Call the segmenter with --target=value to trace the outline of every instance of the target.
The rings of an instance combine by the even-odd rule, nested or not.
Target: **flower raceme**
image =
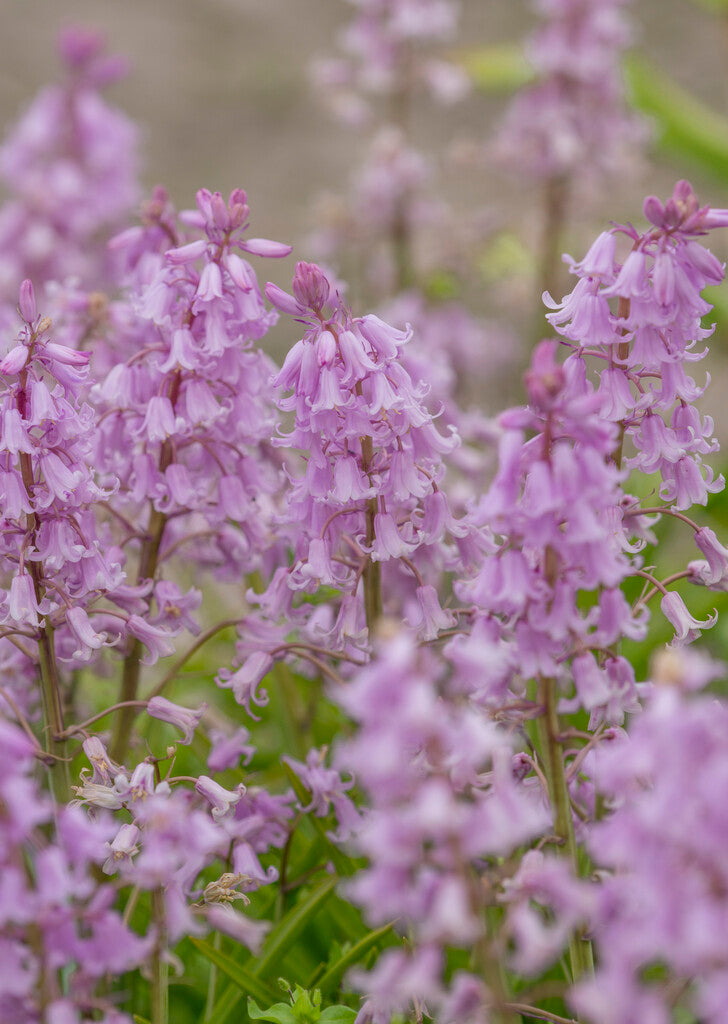
[[[624,464],[647,473],[661,473],[660,497],[680,511],[707,501],[708,494],[722,489],[723,480],[703,465],[703,456],[717,450],[711,417],[702,417],[693,404],[705,391],[686,372],[686,364],[703,358],[707,350],[694,352],[695,346],[713,333],[700,322],[711,307],[699,294],[706,285],[720,283],[725,270],[716,258],[696,240],[713,228],[728,225],[728,211],[700,207],[689,183],[682,180],[664,207],[654,196],[645,201],[645,213],[655,226],[640,234],[630,227],[618,227],[601,235],[581,262],[571,262],[571,271],[580,279],[573,292],[557,304],[546,294],[545,301],[555,310],[547,317],[556,330],[575,347],[595,352],[605,365],[601,371],[599,392],[603,399],[603,418],[622,423],[626,439],[632,442],[636,451]],[[615,259],[615,244],[621,235],[632,245],[622,264]],[[620,300],[616,315],[610,308],[610,300]]]
[[[138,200],[138,129],[124,114],[108,105],[102,98],[102,89],[127,74],[127,62],[121,57],[106,54],[104,36],[95,30],[71,26],[59,35],[58,52],[64,66],[65,80],[42,91],[12,129],[0,150],[0,175],[12,196],[0,209],[0,296],[9,307],[22,278],[32,278],[38,286],[71,278],[87,289],[106,287],[113,280],[114,259],[105,244],[109,234],[120,228]]]
[[[250,213],[245,192],[235,188],[227,200],[202,188],[197,195],[197,208],[177,216],[162,189],[145,206],[144,225],[122,232],[111,244],[125,258],[127,289],[124,301],[110,310],[123,346],[105,354],[112,365],[98,393],[105,412],[99,433],[98,462],[117,473],[129,517],[136,518],[145,506],[164,519],[162,544],[184,545],[190,532],[196,537],[196,558],[230,574],[252,567],[269,542],[266,533],[273,495],[280,482],[279,469],[261,453],[273,430],[273,407],[266,385],[275,365],[255,346],[278,317],[264,305],[254,269],[244,255],[280,258],[290,253],[290,246],[246,235]]]
[[[666,1017],[671,999],[718,1023],[725,991],[723,822],[705,803],[725,771],[724,703],[695,693],[721,670],[684,649],[716,620],[690,614],[675,578],[716,590],[728,589],[728,549],[714,531],[684,514],[724,485],[703,462],[717,449],[711,422],[694,405],[702,391],[685,370],[708,333],[701,288],[722,279],[723,268],[698,239],[728,221],[728,212],[701,206],[685,181],[667,202],[646,200],[647,230],[615,225],[571,269],[577,285],[548,315],[559,338],[538,344],[526,376],[527,403],[498,417],[498,464],[489,488],[456,519],[445,483],[446,462],[459,444],[458,430],[438,425],[453,388],[430,389],[401,359],[412,331],[348,309],[332,277],[314,263],[298,263],[290,292],[257,283],[255,260],[287,256],[289,246],[249,236],[246,193],[198,191],[195,209],[177,214],[162,188],[143,206],[142,223],[112,240],[120,290],[112,300],[91,300],[85,277],[48,288],[55,323],[40,312],[29,279],[18,288],[21,329],[0,356],[1,623],[0,650],[0,1019],[17,1024],[128,1024],[132,986],[113,977],[148,964],[152,1024],[167,1024],[166,966],[178,941],[213,928],[258,955],[267,927],[264,898],[245,915],[238,908],[278,881],[272,949],[293,961],[294,949],[278,945],[315,907],[325,930],[356,918],[323,907],[335,871],[352,875],[339,887],[393,948],[343,983],[365,993],[358,1024],[387,1024],[393,1014],[431,1015],[446,1024],[511,1024],[515,1013],[502,963],[538,979],[570,946],[572,1001],[599,1024]],[[372,41],[388,10],[402,41],[448,32],[451,3],[361,1],[358,39]],[[645,561],[659,514],[692,530],[700,558],[663,580]],[[675,630],[673,646],[641,687],[620,642],[644,640],[653,597]],[[258,752],[239,716],[266,716],[261,735],[275,735],[282,702],[299,746],[281,759],[295,792],[267,791],[260,780],[283,779],[278,749]],[[210,662],[190,663],[203,644],[238,625],[238,666],[216,670],[217,684],[232,691],[228,718],[208,691]],[[96,37],[75,34],[65,44],[79,102],[104,78]],[[280,369],[257,347],[281,312],[303,328]],[[200,567],[234,582],[235,617],[206,625],[218,600],[203,598]],[[628,471],[660,474],[659,504],[647,505],[625,491]],[[142,667],[175,654],[183,629],[196,639],[149,688]],[[61,765],[72,771],[77,737],[89,764],[68,794],[55,782]],[[119,703],[99,709],[118,652],[122,661]],[[247,974],[265,992],[268,953]],[[41,792],[36,772],[53,764],[52,795]],[[112,743],[88,730],[105,719],[115,723]],[[219,1008],[214,970],[208,977],[207,1010]],[[443,314],[438,339],[465,325]],[[593,936],[600,962],[591,972],[586,936]],[[587,853],[601,874],[579,878]],[[224,963],[232,951],[197,942]],[[328,952],[327,984],[343,963]],[[295,662],[296,674],[274,671],[282,657]],[[188,702],[170,689],[185,684],[197,692]],[[702,772],[691,771],[696,747],[705,753]],[[342,961],[361,945],[352,931]],[[138,731],[117,728],[139,714]],[[72,270],[59,256],[58,278]]]
[[[265,292],[274,306],[305,324],[305,333],[289,352],[273,384],[288,396],[279,398],[279,409],[294,415],[293,430],[274,439],[276,446],[305,452],[305,473],[291,478],[283,520],[295,553],[294,564],[285,572],[285,588],[277,577],[269,592],[273,612],[291,614],[290,592],[312,592],[321,585],[332,586],[344,595],[355,596],[368,563],[409,566],[403,572],[415,582],[423,630],[431,632],[430,620],[453,621],[438,611],[415,565],[421,555],[447,545],[448,537],[464,535],[467,529],[452,518],[445,495],[438,486],[444,472],[443,457],[459,443],[453,428],[444,436],[423,403],[427,386],[414,383],[398,361],[399,350],[408,340],[409,332],[396,330],[373,315],[354,317],[341,300],[325,273],[315,264],[298,263],[291,295],[268,283]],[[452,550],[445,555],[452,562],[457,553]]]
[[[88,662],[102,646],[118,642],[126,616],[110,617],[107,622],[120,624],[116,629],[94,629],[87,613],[101,596],[111,598],[123,581],[121,552],[108,542],[95,516],[93,507],[109,498],[112,489],[98,486],[92,464],[94,416],[84,397],[89,371],[89,356],[52,340],[50,319],[38,315],[32,285],[27,280],[21,285],[19,307],[24,323],[15,343],[0,363],[0,415],[3,421],[0,448],[3,507],[2,551],[5,571],[10,578],[2,609],[7,631],[21,633],[38,629],[40,617],[62,629],[58,639],[59,657],[72,663]]]
[[[536,79],[517,94],[507,113],[496,140],[496,152],[503,161],[519,171],[527,170],[534,178],[557,179],[573,176],[576,182],[591,177],[616,176],[634,161],[634,151],[644,139],[645,129],[626,107],[619,58],[630,42],[631,28],[619,9],[626,6],[625,0],[535,0],[534,5],[544,21],[528,42],[526,56]]]

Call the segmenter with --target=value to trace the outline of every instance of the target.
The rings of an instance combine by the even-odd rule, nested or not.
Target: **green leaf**
[[[147,1019],[137,1014],[133,1014],[133,1021],[137,1024],[152,1024]]]
[[[722,286],[713,286],[704,289],[700,295],[713,306],[713,310],[706,314],[703,322],[704,326],[709,326],[715,319],[724,324],[728,321],[728,297],[725,293],[726,289]]]
[[[190,936],[190,941],[203,956],[218,967],[239,989],[264,1003],[272,1003],[278,996],[277,992],[255,975],[259,972],[252,973],[229,956],[216,949],[211,944]]]
[[[224,1024],[238,1005],[243,995],[242,991],[234,985],[230,984],[216,1001],[211,1013],[206,1019],[214,1024]]]
[[[357,943],[349,948],[321,977],[316,980],[316,985],[324,992],[336,988],[345,972],[352,966],[358,962],[372,949],[378,946],[391,930],[394,921],[376,930],[372,931]]]
[[[255,968],[255,975],[264,975],[277,967],[281,959],[290,949],[298,936],[332,894],[338,877],[329,877],[292,908],[269,933]]]
[[[297,1024],[315,1024],[319,1021],[320,1015],[321,994],[318,989],[311,993],[300,985],[296,985],[293,1000],[292,1011],[296,1020]]]
[[[532,80],[534,73],[525,58],[522,48],[518,45],[501,44],[489,46],[464,49],[455,54],[454,58],[466,71],[478,89],[485,91],[514,91]]]
[[[635,107],[656,120],[661,144],[679,157],[694,160],[723,180],[728,179],[728,120],[692,96],[661,71],[643,59],[632,55],[624,63],[628,87]]]
[[[728,14],[728,0],[695,0],[699,5],[720,14]]]
[[[328,1007],[322,1012],[320,1019],[320,1024],[352,1024],[357,1015],[356,1011],[346,1006],[337,1005]]]
[[[252,1020],[259,1020],[270,1021],[274,1024],[297,1024],[297,1018],[294,1014],[290,1005],[285,1003],[277,1003],[263,1011],[252,998],[248,996],[248,1014]]]

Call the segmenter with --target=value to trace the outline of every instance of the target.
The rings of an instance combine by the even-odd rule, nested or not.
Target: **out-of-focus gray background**
[[[111,99],[144,127],[145,139],[144,184],[164,183],[180,206],[192,205],[195,190],[202,185],[224,191],[239,184],[247,189],[254,215],[252,233],[297,242],[312,226],[312,198],[323,189],[340,189],[363,149],[364,140],[335,123],[308,86],[307,65],[313,55],[331,55],[338,29],[350,18],[354,7],[343,0],[0,0],[3,28],[0,40],[0,127],[7,127],[36,91],[58,72],[53,43],[59,27],[79,21],[105,30],[113,50],[128,55],[134,68],[128,79],[112,88]],[[721,110],[728,101],[728,33],[723,22],[689,0],[636,0],[627,6],[641,51],[683,85]],[[519,40],[535,21],[527,0],[462,0],[462,42],[469,44]],[[444,144],[450,137],[486,137],[506,98],[476,96],[452,111],[432,114],[432,138]],[[664,186],[677,175],[694,173],[691,167],[665,166],[653,180],[624,184],[624,211],[616,210],[612,195],[611,216],[636,214],[640,195]],[[483,200],[495,193],[516,201],[520,193],[483,176]],[[725,199],[716,186],[708,184],[714,205]]]

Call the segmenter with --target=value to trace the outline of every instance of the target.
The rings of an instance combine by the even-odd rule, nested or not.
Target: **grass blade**
[[[278,970],[279,961],[289,950],[300,933],[315,916],[332,893],[339,878],[330,876],[286,914],[269,934],[254,969],[256,975],[262,976],[272,969]]]
[[[257,971],[251,972],[227,955],[216,949],[209,943],[191,936],[190,941],[197,950],[231,980],[241,991],[268,1006],[280,998],[280,993],[270,987],[257,976]]]
[[[337,987],[346,971],[352,966],[358,962],[371,950],[377,947],[381,941],[390,933],[394,922],[390,923],[370,932],[352,947],[319,978],[315,980],[315,986],[325,993]],[[312,987],[314,983],[312,979],[308,987]]]

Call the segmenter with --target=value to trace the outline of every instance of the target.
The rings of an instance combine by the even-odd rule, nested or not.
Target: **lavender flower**
[[[644,127],[626,108],[619,58],[632,39],[629,26],[621,11],[627,0],[536,0],[534,5],[543,18],[542,25],[528,42],[526,56],[534,71],[535,81],[515,97],[502,124],[495,149],[500,158],[519,171],[525,170],[540,179],[572,177],[583,182],[584,177],[623,174],[625,166],[634,165],[634,152],[644,139]]]
[[[0,211],[0,288],[4,301],[10,304],[22,279],[31,277],[38,282],[62,281],[72,275],[90,289],[105,285],[114,271],[104,244],[134,206],[138,196],[137,128],[120,112],[104,102],[100,90],[126,73],[126,64],[122,59],[104,54],[105,42],[99,32],[72,26],[60,34],[57,49],[65,67],[65,82],[43,90],[16,124],[0,150],[0,174],[12,195]]]

